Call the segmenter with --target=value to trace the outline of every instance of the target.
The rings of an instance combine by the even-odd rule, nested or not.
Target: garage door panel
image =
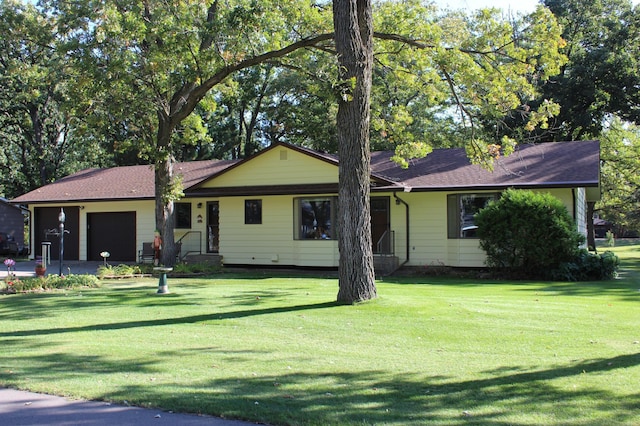
[[[58,218],[60,211],[60,207],[36,207],[34,211],[34,224],[33,228],[34,236],[34,246],[31,251],[37,256],[41,256],[41,245],[43,241],[47,241],[51,242],[51,260],[59,260],[59,237],[47,231],[59,231],[59,223]],[[64,260],[79,260],[79,216],[79,207],[75,206],[64,206],[65,218],[65,229],[67,232],[64,237]]]
[[[109,262],[122,261],[136,261],[136,212],[109,212],[107,213],[93,213],[87,214],[88,238],[87,256],[89,260],[102,260],[100,253],[106,251],[110,253]]]

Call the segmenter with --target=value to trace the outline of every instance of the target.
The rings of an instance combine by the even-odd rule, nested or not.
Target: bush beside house
[[[503,193],[500,199],[491,203],[476,215],[475,222],[478,227],[477,234],[480,239],[480,246],[487,254],[487,265],[510,277],[563,280],[571,281],[613,278],[617,270],[618,260],[611,252],[600,255],[590,253],[580,248],[586,237],[577,231],[574,221],[564,204],[558,199],[547,193],[509,189]]]

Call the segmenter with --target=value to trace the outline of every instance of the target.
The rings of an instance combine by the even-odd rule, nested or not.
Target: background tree
[[[75,2],[44,0],[48,15],[57,18],[57,31],[65,36],[65,53],[70,63],[77,64],[76,91],[84,94],[83,110],[94,117],[95,128],[105,128],[104,135],[118,135],[121,152],[137,154],[154,164],[156,192],[156,224],[162,230],[165,246],[162,263],[174,263],[173,202],[182,196],[180,177],[173,173],[173,162],[184,146],[202,144],[209,136],[204,118],[218,107],[216,89],[235,90],[230,78],[245,72],[246,82],[259,65],[278,66],[274,75],[284,75],[283,70],[310,70],[322,55],[335,55],[329,6],[299,1],[184,1],[173,4],[153,0],[123,3],[114,0]],[[536,94],[532,81],[542,81],[557,72],[564,59],[557,51],[560,44],[559,29],[550,13],[542,8],[514,23],[502,21],[497,11],[483,11],[471,16],[459,14],[437,15],[432,7],[415,0],[381,3],[376,10],[377,64],[399,75],[388,87],[391,91],[407,85],[405,100],[377,109],[376,127],[382,143],[395,147],[397,162],[428,153],[429,139],[424,125],[415,125],[416,135],[403,131],[403,124],[420,123],[421,110],[427,108],[431,117],[446,115],[449,122],[468,129],[468,153],[474,161],[490,164],[499,135],[486,139],[473,123],[480,117],[500,117]],[[353,51],[346,49],[338,54],[339,76],[324,82],[340,100],[336,119],[341,160],[341,185],[355,185],[347,191],[355,198],[350,215],[359,219],[368,217],[368,132],[369,116],[370,66],[348,55]],[[352,295],[341,300],[361,300],[374,295],[369,265],[370,235],[345,243],[350,234],[341,232],[341,258],[364,256],[343,269],[358,274],[340,280],[342,286],[355,285]],[[339,2],[333,5],[360,38],[358,46],[360,57],[374,47],[363,39],[370,31],[373,20],[370,2]],[[530,126],[546,120],[546,112],[531,111]],[[241,105],[271,105],[241,101],[235,105],[237,111],[250,111]],[[242,118],[261,118],[253,106],[250,114],[242,113]],[[357,118],[349,129],[344,126],[349,116]],[[368,220],[357,232],[368,234]],[[255,92],[263,96],[272,85]],[[357,251],[345,251],[354,244],[360,245]],[[417,101],[412,91],[426,96]],[[354,151],[359,157],[349,166]],[[261,87],[257,78],[252,87]],[[344,24],[338,17],[335,25]]]
[[[235,73],[284,56],[306,46],[318,45],[331,38],[330,31],[314,38],[306,38],[300,34],[322,34],[328,20],[318,18],[327,13],[323,7],[301,2],[262,1],[258,2],[211,2],[187,1],[170,4],[159,1],[131,2],[126,4],[116,1],[73,3],[53,0],[46,3],[52,15],[60,15],[59,26],[70,34],[66,50],[82,67],[96,99],[103,101],[100,110],[106,111],[103,126],[115,122],[127,129],[128,143],[155,165],[156,223],[163,235],[164,247],[161,261],[169,266],[175,262],[173,203],[182,196],[181,179],[172,171],[176,154],[184,144],[191,144],[206,135],[199,116],[191,113],[206,97],[209,91]]]
[[[602,198],[596,205],[596,210],[600,215],[616,225],[616,234],[621,237],[627,231],[640,231],[640,127],[623,123],[620,119],[614,118],[607,125],[601,135],[601,154]]]
[[[335,137],[335,118],[336,110],[335,99],[331,96],[329,80],[320,81],[314,73],[321,71],[311,69],[315,65],[310,61],[308,70],[292,69],[281,61],[277,64],[271,63],[239,72],[212,91],[211,95],[215,101],[215,109],[208,111],[200,108],[196,110],[206,125],[210,139],[210,143],[196,145],[193,150],[203,155],[214,155],[208,158],[244,158],[267,146],[277,142],[283,142],[331,152],[338,152]],[[335,62],[329,55],[321,55],[321,66],[327,68]],[[186,147],[187,152],[191,152],[191,147]]]
[[[561,68],[559,73],[540,85],[538,99],[528,104],[532,106],[542,105],[545,99],[553,99],[560,107],[556,116],[544,129],[527,127],[523,118],[524,112],[522,108],[515,109],[510,116],[499,125],[498,131],[504,132],[519,140],[540,141],[561,141],[597,138],[610,116],[615,115],[626,121],[640,123],[640,93],[637,89],[640,85],[640,7],[633,7],[630,0],[601,0],[586,2],[575,0],[543,0],[543,4],[549,8],[563,28],[562,36],[566,43],[562,51],[568,58],[568,62]]]
[[[640,9],[634,9],[630,0],[602,0],[585,3],[577,0],[545,0],[544,4],[549,8],[563,26],[563,38],[568,41],[565,51],[570,61],[561,69],[560,74],[543,86],[543,96],[552,97],[561,105],[556,140],[579,140],[597,135],[603,127],[607,115],[614,114],[628,121],[640,123],[640,94],[637,89],[640,85]]]
[[[10,1],[0,2],[0,95],[0,137],[3,141],[3,148],[0,154],[0,193],[7,197],[14,197],[46,184],[75,171],[101,162],[101,147],[99,141],[89,138],[81,140],[73,136],[82,126],[74,108],[75,100],[70,86],[74,78],[74,71],[57,49],[64,35],[57,33],[54,19],[39,12],[33,5]]]
[[[544,0],[543,4],[547,6],[563,26],[563,37],[567,43],[563,50],[569,59],[559,74],[540,86],[541,95],[532,105],[541,104],[543,99],[553,99],[560,107],[557,115],[545,129],[531,129],[526,127],[517,111],[505,123],[502,129],[516,139],[534,141],[557,141],[587,139],[600,139],[602,143],[602,155],[606,165],[602,167],[603,199],[597,206],[602,217],[614,221],[619,221],[622,227],[633,226],[633,219],[637,207],[627,185],[634,181],[631,177],[638,170],[628,155],[617,161],[616,152],[630,153],[631,147],[611,143],[611,138],[621,140],[624,126],[616,117],[623,121],[637,123],[640,118],[640,57],[640,8],[632,5],[629,0],[600,0],[586,3],[574,0]],[[596,247],[593,232],[588,232],[588,247]],[[593,211],[594,203],[590,203],[589,208]]]

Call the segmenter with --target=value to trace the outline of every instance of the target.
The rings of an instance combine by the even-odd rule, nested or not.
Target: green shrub
[[[45,277],[21,278],[13,281],[13,287],[16,292],[39,291],[57,289],[72,289],[84,287],[99,287],[99,282],[96,276],[85,274],[69,274],[71,275],[61,277],[57,275],[49,275]]]
[[[188,263],[184,262],[176,264],[173,268],[173,272],[177,274],[212,274],[220,272],[220,266],[216,264],[204,262],[194,263]]]
[[[608,280],[616,277],[620,262],[618,257],[612,252],[608,251],[601,254],[590,253],[586,250],[581,250],[573,260],[562,264],[559,268],[550,272],[550,278],[554,280],[571,281],[581,281]]]
[[[584,241],[584,236],[577,231],[573,219],[562,202],[548,193],[539,193],[527,190],[515,190],[511,189],[504,192],[499,200],[491,203],[476,215],[475,222],[478,227],[477,235],[480,239],[480,246],[487,254],[487,265],[519,278],[548,278],[550,272],[559,270],[563,265],[574,260],[579,255],[579,247]]]
[[[143,273],[139,265],[132,265],[122,264],[115,266],[110,265],[106,264],[98,267],[97,274],[100,279],[107,277],[129,277],[135,275],[139,275]]]

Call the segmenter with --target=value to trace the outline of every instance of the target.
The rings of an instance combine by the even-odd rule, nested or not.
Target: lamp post
[[[58,216],[59,224],[59,276],[62,277],[62,270],[64,250],[64,225],[66,216],[62,207]]]

